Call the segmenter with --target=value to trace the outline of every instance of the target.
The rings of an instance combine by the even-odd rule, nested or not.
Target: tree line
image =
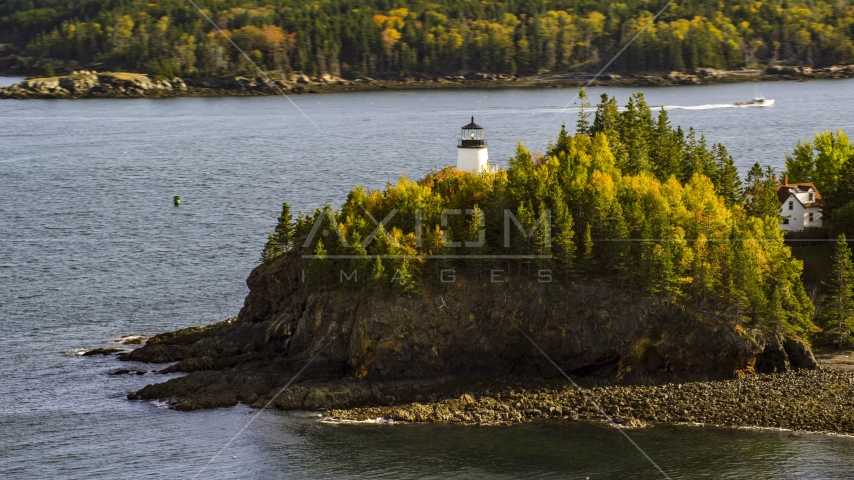
[[[854,270],[848,238],[854,237],[854,146],[842,131],[832,132],[826,131],[815,134],[813,141],[800,141],[791,154],[787,156],[785,173],[790,183],[812,182],[827,202],[822,213],[823,221],[828,225],[830,234],[837,239],[827,280],[823,285],[826,292],[820,303],[817,318],[829,341],[840,347],[854,347],[851,336],[854,329]]]
[[[593,71],[623,47],[666,4],[666,0],[612,2],[603,0],[440,0],[430,1],[370,0],[321,0],[312,2],[296,0],[201,0],[197,2],[255,62],[281,77],[297,70],[310,75],[363,76],[436,75],[475,71],[524,75],[545,72]],[[75,60],[85,65],[102,61],[107,67],[167,76],[204,76],[251,73],[249,64],[184,0],[10,0],[0,3],[0,42],[10,42],[25,48],[24,54],[48,59]],[[733,68],[778,63],[818,66],[854,63],[854,12],[848,3],[817,0],[806,3],[779,0],[718,2],[697,0],[674,3],[646,30],[611,67],[622,72],[687,71],[702,67]]]
[[[804,333],[811,332],[814,308],[800,280],[802,265],[783,242],[779,209],[744,208],[745,191],[760,189],[774,171],[764,171],[745,189],[724,146],[708,146],[702,135],[672,127],[665,110],[653,115],[640,93],[619,110],[613,98],[603,95],[594,112],[583,108],[574,134],[564,128],[544,153],[532,152],[520,144],[507,169],[471,174],[450,168],[434,172],[415,183],[406,178],[381,190],[353,189],[339,210],[328,205],[294,219],[287,204],[262,254],[264,262],[285,255],[308,256],[306,281],[310,288],[387,288],[404,293],[442,287],[442,271],[450,270],[487,283],[495,272],[565,283],[604,280],[613,286],[674,302],[687,302],[701,309],[722,310],[753,324]]]

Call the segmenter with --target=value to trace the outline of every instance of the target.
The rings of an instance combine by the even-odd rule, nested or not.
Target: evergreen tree
[[[384,287],[387,283],[384,265],[379,255],[376,255],[371,267],[370,274],[368,281],[368,285],[378,290]]]
[[[582,255],[581,259],[584,270],[588,273],[594,272],[596,268],[594,254],[594,244],[592,240],[590,223],[585,224],[582,240]]]
[[[705,305],[712,290],[714,285],[714,274],[712,270],[712,262],[709,253],[708,244],[706,235],[700,233],[693,247],[692,284],[695,298],[703,305]]]
[[[833,189],[828,192],[822,192],[827,204],[823,212],[823,219],[829,223],[832,231],[836,234],[841,233],[848,235],[854,235],[854,155],[845,162],[840,170],[837,182]]]
[[[556,264],[560,273],[563,273],[564,281],[568,281],[570,276],[574,273],[576,248],[574,240],[573,219],[566,204],[561,203],[556,210],[556,220],[554,236],[554,241],[556,248]]]
[[[622,143],[620,128],[620,115],[616,99],[615,97],[610,98],[604,92],[601,96],[601,102],[597,106],[593,124],[590,130],[591,137],[597,134],[604,134],[608,140],[611,151],[619,167],[625,164],[626,153]]]
[[[751,216],[758,217],[769,217],[780,218],[780,203],[776,192],[777,186],[776,175],[771,167],[767,167],[764,171],[759,164],[755,163],[747,175],[747,181],[749,185],[745,192],[746,202],[746,210]]]
[[[326,285],[332,269],[331,263],[327,255],[327,251],[322,240],[317,242],[314,250],[314,254],[310,261],[307,278],[308,285],[319,289]]]
[[[280,251],[280,246],[277,237],[272,231],[268,236],[268,240],[265,245],[261,257],[261,261],[265,262],[274,258],[279,255]]]
[[[352,243],[350,243],[350,254],[357,256],[351,262],[351,266],[357,273],[357,283],[365,284],[369,275],[371,264],[367,251],[361,244],[361,238],[357,231],[353,236]]]
[[[699,140],[696,139],[696,131],[691,127],[687,136],[685,148],[683,156],[683,162],[681,171],[682,175],[680,179],[683,183],[687,183],[692,178],[694,174],[702,174],[714,179],[716,173],[716,166],[712,157],[706,146],[705,137],[701,135]]]
[[[681,178],[681,162],[683,145],[684,139],[681,130],[673,131],[666,111],[662,108],[659,113],[652,136],[652,147],[650,153],[650,167],[652,171],[659,180],[663,182],[667,181],[672,175]]]
[[[643,172],[650,171],[650,167],[648,147],[648,138],[653,129],[650,111],[641,94],[635,94],[629,100],[624,110],[619,117],[620,138],[625,150],[625,155],[620,167],[624,174],[637,175]]]
[[[292,247],[295,228],[289,206],[287,202],[283,202],[282,208],[275,231],[277,241],[281,250],[286,251]]]
[[[546,218],[533,234],[533,253],[538,257],[535,263],[538,269],[552,269],[554,265],[554,261],[552,257],[551,234],[551,222],[550,217],[547,213],[545,204],[541,204],[539,214],[539,218]]]
[[[591,104],[588,100],[585,88],[581,88],[578,95],[579,103],[579,114],[576,126],[576,133],[584,135],[590,135],[590,123],[589,119],[590,113],[586,110],[590,108]]]
[[[674,300],[679,297],[678,278],[670,246],[665,242],[657,242],[652,247],[650,251],[651,257],[650,262],[649,281],[648,283],[650,292],[657,294],[668,300]]]
[[[716,168],[715,174],[712,178],[716,193],[723,198],[728,208],[740,202],[743,197],[742,190],[742,184],[737,169],[734,164],[734,160],[723,145],[719,144],[715,144],[712,149],[712,156],[714,160]]]
[[[826,328],[838,334],[854,329],[854,262],[845,235],[840,235],[837,240],[832,261],[831,271],[828,280],[825,284],[827,292],[821,303],[822,311],[820,315],[820,320]]]

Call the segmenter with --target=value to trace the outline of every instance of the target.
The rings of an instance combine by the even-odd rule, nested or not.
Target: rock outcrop
[[[454,75],[438,76],[418,74],[387,75],[381,78],[362,77],[353,79],[345,79],[327,74],[312,77],[300,72],[294,72],[281,78],[235,76],[186,79],[154,80],[142,74],[97,72],[90,70],[80,70],[76,63],[22,57],[12,54],[0,58],[0,71],[15,75],[43,72],[50,66],[58,71],[70,73],[59,77],[33,78],[9,87],[0,88],[0,98],[26,99],[31,98],[130,98],[192,96],[245,96],[331,92],[355,90],[465,88],[578,88],[593,80],[593,85],[636,86],[731,83],[748,81],[835,78],[854,78],[854,65],[822,68],[775,66],[762,70],[743,69],[727,71],[701,67],[692,73],[672,72],[664,74],[626,75],[607,73],[597,76],[587,73],[543,73],[526,77],[516,77],[512,75],[464,71]],[[0,55],[5,46],[0,43]]]
[[[256,268],[247,281],[250,290],[239,316],[207,327],[196,327],[149,338],[146,345],[123,357],[124,361],[175,362],[161,373],[186,372],[185,376],[145,387],[130,398],[174,398],[181,409],[227,406],[242,402],[261,407],[311,359],[312,365],[273,403],[280,408],[332,408],[395,403],[455,388],[472,381],[499,376],[530,378],[555,377],[560,374],[521,333],[529,335],[561,368],[574,374],[615,381],[642,381],[727,378],[759,369],[778,372],[791,368],[815,368],[806,345],[786,336],[745,332],[724,313],[700,313],[683,306],[657,302],[605,284],[550,285],[510,276],[504,284],[464,279],[426,293],[398,296],[386,291],[357,288],[338,288],[322,293],[303,284],[300,260],[288,255]]]
[[[25,99],[30,98],[75,98],[98,97],[127,97],[170,96],[175,91],[188,90],[182,79],[176,78],[170,81],[166,80],[157,81],[150,79],[147,75],[127,73],[99,73],[91,71],[82,70],[73,72],[69,75],[43,78],[32,78],[6,88],[0,88],[0,98]]]

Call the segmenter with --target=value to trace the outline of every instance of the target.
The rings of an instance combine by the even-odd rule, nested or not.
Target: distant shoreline
[[[294,94],[322,93],[354,91],[452,89],[558,88],[576,88],[585,86],[594,75],[578,74],[545,74],[525,77],[491,74],[471,74],[464,76],[454,76],[396,80],[378,80],[367,78],[348,80],[326,76],[322,78],[312,78],[302,75],[295,75],[288,81],[278,80],[271,82],[263,78],[230,77],[199,80],[191,79],[154,80],[143,74],[108,72],[77,71],[69,75],[28,79],[7,87],[0,87],[0,98],[9,99],[136,98],[206,97],[223,96],[267,96],[281,93]],[[790,80],[804,81],[813,79],[854,78],[854,65],[819,69],[777,66],[762,70],[744,70],[728,71],[709,69],[700,69],[692,74],[673,72],[667,74],[623,76],[605,73],[589,85],[623,87],[646,86],[697,85]]]

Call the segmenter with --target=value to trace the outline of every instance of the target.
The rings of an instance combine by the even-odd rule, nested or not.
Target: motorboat
[[[747,102],[736,102],[734,106],[741,107],[770,107],[774,105],[774,99],[766,99],[762,96],[758,96],[753,99]]]

